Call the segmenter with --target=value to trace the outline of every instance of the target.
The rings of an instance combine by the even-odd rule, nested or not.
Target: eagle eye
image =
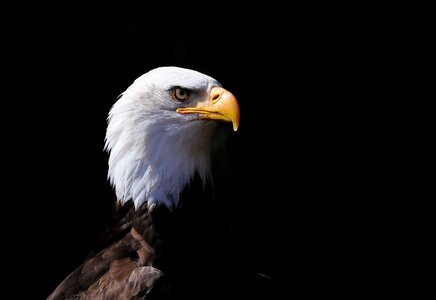
[[[177,87],[173,89],[172,95],[175,100],[182,101],[186,101],[190,96],[190,90],[179,87]]]

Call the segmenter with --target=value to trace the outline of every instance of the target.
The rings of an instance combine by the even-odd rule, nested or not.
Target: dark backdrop
[[[352,130],[344,124],[353,117],[355,106],[345,104],[347,114],[340,113],[351,84],[354,46],[343,19],[341,24],[324,14],[321,9],[295,7],[283,8],[274,6],[241,8],[223,4],[208,8],[184,1],[131,9],[117,14],[94,13],[67,9],[52,13],[36,11],[25,17],[18,9],[4,23],[5,32],[2,49],[4,80],[2,114],[4,148],[2,181],[6,185],[3,200],[6,241],[4,246],[10,253],[5,260],[12,262],[10,287],[24,298],[43,299],[83,260],[104,227],[114,195],[106,179],[108,157],[103,151],[107,115],[116,98],[137,77],[154,67],[172,65],[196,69],[214,77],[237,96],[241,107],[240,131],[233,133],[229,127],[220,128],[228,148],[214,160],[219,196],[223,204],[220,208],[233,235],[235,251],[244,254],[259,272],[270,277],[282,294],[290,296],[321,294],[336,295],[343,290],[344,280],[357,264],[352,258],[348,264],[343,262],[356,245],[346,243],[352,236],[348,221],[356,207],[343,199],[359,199],[364,192],[358,188],[350,191],[355,184],[352,171],[356,166],[354,151],[359,145],[354,143]],[[24,279],[27,288],[18,288]],[[341,211],[348,206],[350,210],[344,215]]]

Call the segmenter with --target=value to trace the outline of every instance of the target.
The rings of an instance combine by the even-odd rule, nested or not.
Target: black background
[[[18,9],[5,21],[2,55],[4,78],[2,118],[4,148],[2,181],[9,196],[3,195],[5,247],[9,252],[11,288],[23,298],[44,299],[83,259],[104,227],[114,195],[107,181],[107,156],[103,151],[107,115],[116,98],[136,78],[154,67],[170,65],[196,69],[217,79],[238,98],[241,109],[241,128],[235,133],[227,126],[220,127],[218,136],[227,144],[224,153],[214,158],[218,195],[222,202],[223,217],[233,233],[237,248],[260,272],[271,277],[282,293],[289,296],[332,295],[343,294],[346,286],[354,285],[354,271],[360,270],[363,258],[356,257],[354,251],[365,246],[355,242],[360,230],[352,226],[361,209],[366,192],[359,172],[372,150],[359,142],[356,136],[364,137],[355,120],[363,106],[359,100],[365,93],[360,86],[351,91],[358,79],[354,70],[364,64],[370,50],[354,38],[361,33],[352,21],[353,10],[346,19],[340,14],[327,14],[323,7],[279,7],[275,5],[242,7],[222,3],[208,7],[186,1],[135,7],[112,14],[68,8],[51,13],[38,11],[23,16]],[[26,289],[17,289],[22,280],[27,282]],[[361,294],[356,288],[351,294]],[[351,95],[358,101],[350,102]]]

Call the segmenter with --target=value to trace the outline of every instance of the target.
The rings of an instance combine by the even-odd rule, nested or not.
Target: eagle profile
[[[231,122],[234,130],[238,129],[240,114],[237,99],[216,80],[197,71],[176,67],[161,67],[152,70],[137,78],[112,107],[109,113],[105,149],[109,154],[108,178],[113,186],[118,200],[114,223],[106,232],[105,237],[89,255],[83,263],[61,282],[47,300],[70,299],[177,299],[187,296],[209,299],[219,292],[210,289],[226,286],[227,278],[220,278],[220,257],[205,258],[208,254],[200,253],[191,246],[192,240],[201,241],[205,238],[196,233],[184,235],[193,227],[183,225],[183,218],[190,214],[177,212],[182,205],[204,201],[211,195],[210,184],[211,165],[210,158],[212,134],[218,121]],[[188,294],[188,285],[199,285],[198,295]],[[198,263],[192,261],[192,257],[201,257]],[[211,265],[206,265],[206,261],[217,261]]]

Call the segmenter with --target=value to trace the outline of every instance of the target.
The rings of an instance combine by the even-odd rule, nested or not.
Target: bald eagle
[[[183,217],[189,217],[189,213],[178,213],[182,205],[190,206],[189,201],[206,201],[211,195],[211,138],[218,121],[230,122],[236,132],[239,126],[240,114],[238,103],[234,95],[222,87],[218,81],[209,76],[193,70],[176,67],[159,67],[148,72],[136,79],[120,97],[110,110],[105,140],[105,150],[109,153],[108,178],[116,193],[117,207],[114,223],[107,231],[104,239],[89,255],[82,264],[63,280],[47,300],[70,299],[173,299],[194,295],[183,294],[189,284],[199,285],[199,297],[209,299],[220,292],[209,289],[211,280],[217,282],[221,261],[218,257],[208,257],[192,247],[192,241],[206,240],[197,233],[194,238],[184,234],[191,228],[183,225]],[[226,286],[233,270],[228,270],[229,278],[221,278],[213,287]],[[202,259],[196,263],[192,261],[196,256]],[[210,260],[218,263],[206,265]],[[200,229],[203,224],[196,224]]]

